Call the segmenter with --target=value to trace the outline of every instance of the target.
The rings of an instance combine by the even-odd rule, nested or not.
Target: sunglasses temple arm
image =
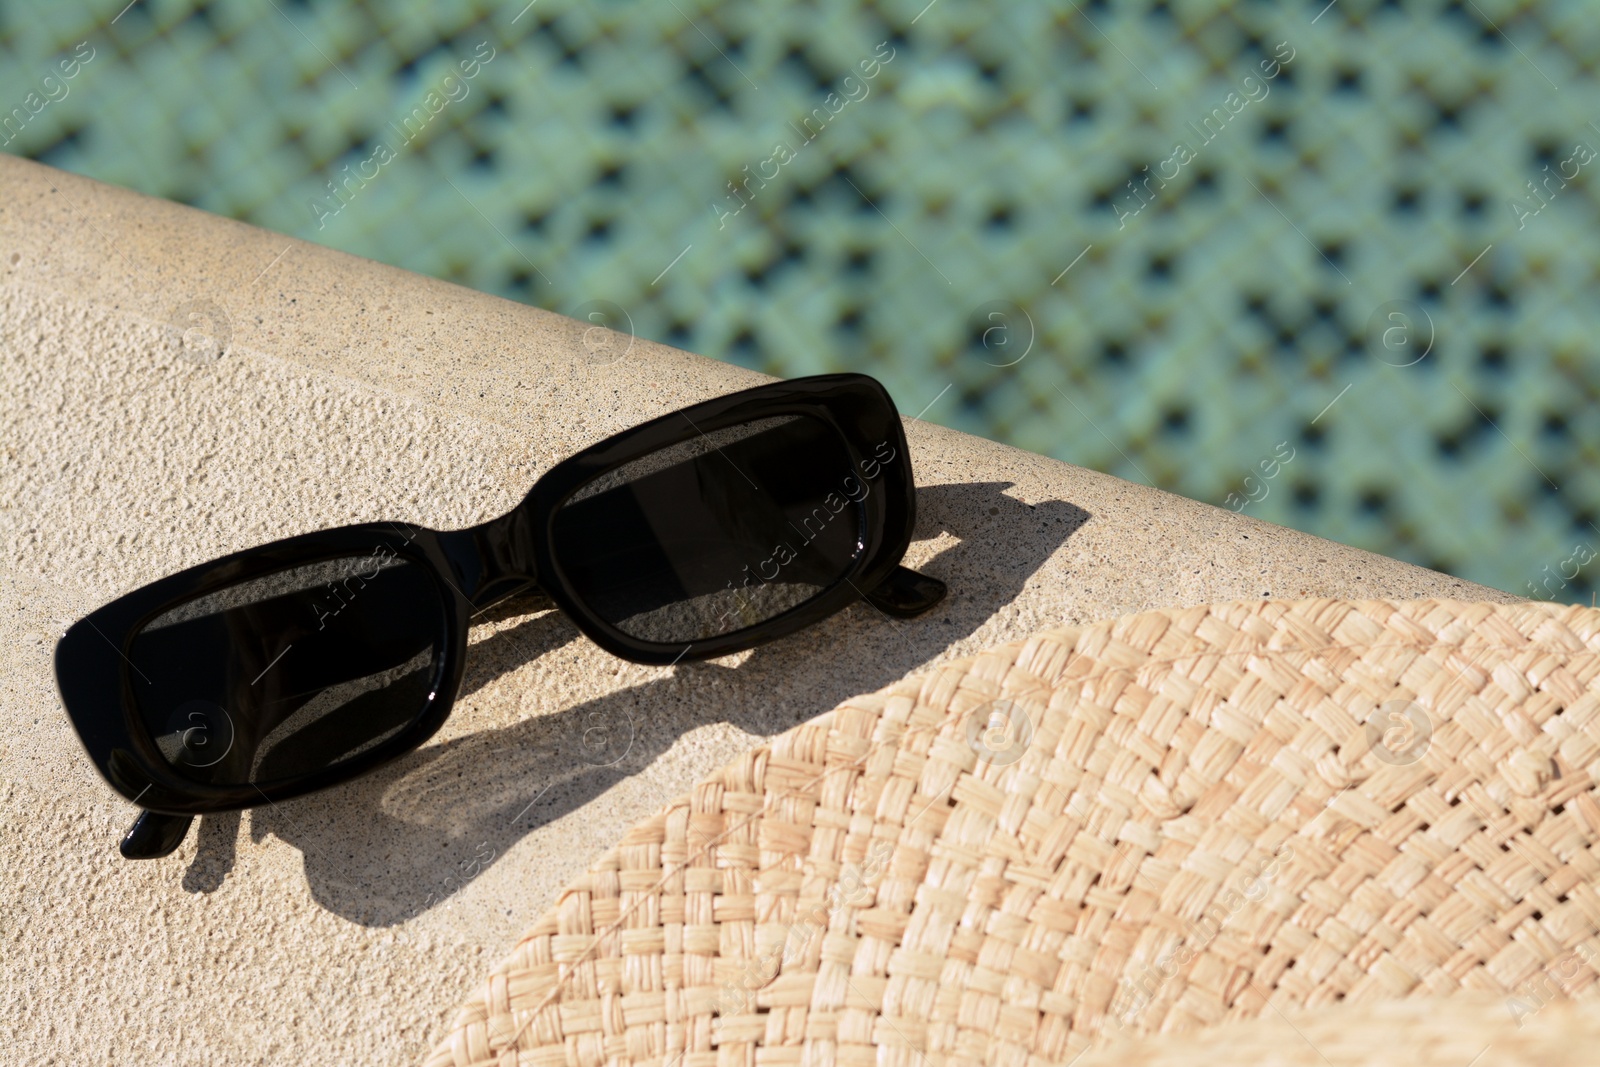
[[[169,814],[144,810],[120,842],[120,854],[127,859],[152,859],[164,857],[177,849],[187,834],[194,816]]]
[[[887,577],[865,595],[867,601],[889,616],[900,618],[913,618],[926,612],[943,600],[947,592],[947,585],[941,580],[921,574],[902,566],[897,566]]]

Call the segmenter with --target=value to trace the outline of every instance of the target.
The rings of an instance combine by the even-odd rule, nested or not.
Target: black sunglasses
[[[395,524],[360,524],[288,538],[184,570],[124,595],[75,623],[56,645],[55,671],[64,706],[92,761],[115,790],[145,809],[120,845],[125,858],[163,857],[181,843],[194,816],[283,800],[363,775],[419,746],[446,720],[462,678],[470,617],[510,597],[543,591],[592,640],[616,656],[650,665],[723,656],[778,639],[865,599],[889,616],[915,617],[943,599],[945,584],[899,566],[914,526],[915,490],[901,419],[884,387],[864,374],[831,374],[762,386],[685,408],[606,439],[551,468],[512,512],[476,527],[444,532]]]

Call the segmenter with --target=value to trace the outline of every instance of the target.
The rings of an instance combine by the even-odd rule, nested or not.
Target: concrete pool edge
[[[525,398],[540,388],[557,393],[557,400],[598,399],[608,391],[603,371],[636,362],[652,365],[651,391],[669,406],[771,379],[743,368],[376,262],[11,156],[0,155],[0,178],[10,202],[0,207],[0,278],[104,306],[169,327],[181,356],[203,361],[215,349],[241,348],[422,400],[458,408],[472,417],[519,426],[526,420]],[[1374,561],[1366,570],[1391,572],[1402,595],[1516,600],[1520,597],[1245,516],[1232,516],[1241,528],[1261,527],[1301,538],[1315,551],[1358,552]],[[908,420],[918,437],[939,439],[940,447],[1017,460],[1110,477],[929,423]],[[1136,483],[1113,479],[1131,493],[1202,504]],[[507,386],[504,365],[509,358],[534,372]]]
[[[766,380],[753,372],[640,339],[615,338],[581,322],[10,157],[0,156],[0,308],[8,352],[0,388],[11,500],[0,505],[7,551],[4,674],[4,822],[33,831],[3,836],[0,859],[13,898],[27,900],[24,928],[49,929],[7,967],[28,1026],[11,1041],[20,1050],[50,1038],[108,1056],[150,1054],[182,1030],[220,1059],[418,1059],[434,1041],[458,998],[610,838],[603,828],[630,826],[759,739],[919,669],[1046,628],[1164,607],[1260,597],[1522,599],[1181,497],[915,420],[907,422],[922,503],[913,563],[952,583],[952,602],[924,624],[887,629],[858,612],[739,662],[678,671],[628,669],[544,618],[494,625],[475,649],[485,665],[454,729],[383,780],[206,826],[172,858],[139,867],[114,859],[115,839],[133,813],[87,771],[55,696],[48,650],[65,622],[110,595],[225,550],[324,525],[386,517],[445,523],[472,521],[513,503],[545,466],[606,434],[683,404]],[[593,718],[626,724],[634,741],[621,768],[542,771]],[[495,854],[462,886],[458,873],[484,840]],[[136,1018],[115,1011],[118,990],[142,989]],[[248,1021],[228,1005],[253,996]],[[456,876],[441,905],[433,888]]]

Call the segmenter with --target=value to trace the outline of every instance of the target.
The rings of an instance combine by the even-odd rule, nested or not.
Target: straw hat
[[[1411,1047],[1423,1032],[1448,1036],[1449,1046],[1500,1043],[1484,1062],[1568,1062],[1549,1051],[1577,1038],[1569,1062],[1594,1062],[1600,1013],[1560,1005],[1593,989],[1600,970],[1600,610],[1548,604],[1310,600],[1237,603],[1150,612],[1036,635],[929,671],[848,703],[755,749],[628,833],[558,900],[460,1009],[428,1066],[631,1064],[694,1067],[1025,1065],[1235,1062],[1286,1064],[1433,1062]]]

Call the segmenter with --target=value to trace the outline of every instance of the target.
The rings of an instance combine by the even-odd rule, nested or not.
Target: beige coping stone
[[[746,370],[476,292],[10,157],[0,156],[0,547],[0,961],[0,1060],[127,1063],[403,1063],[418,1060],[442,1033],[447,1014],[569,881],[628,827],[755,742],[921,668],[1041,629],[1159,607],[1265,596],[1519,598],[1136,484],[922,422],[907,420],[921,510],[908,562],[949,582],[949,601],[923,619],[894,623],[862,604],[796,637],[726,660],[647,669],[605,655],[555,612],[506,613],[477,626],[462,694],[447,726],[422,750],[356,783],[263,810],[203,819],[174,856],[144,864],[121,860],[115,847],[136,811],[100,781],[81,751],[53,687],[52,646],[71,621],[114,596],[188,565],[275,538],[353,522],[397,519],[448,529],[511,509],[543,470],[577,449],[653,415],[767,379]]]

